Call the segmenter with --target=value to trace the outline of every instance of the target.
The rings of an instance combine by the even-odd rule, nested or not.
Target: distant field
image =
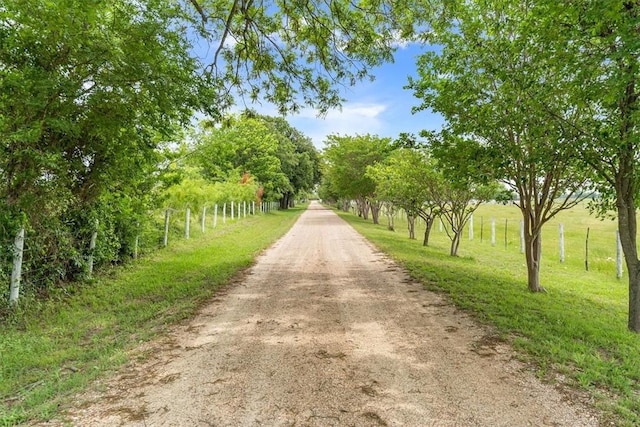
[[[589,227],[589,273],[603,273],[580,276],[586,280],[610,281],[612,285],[623,283],[626,287],[626,269],[623,262],[623,280],[616,280],[616,239],[617,221],[601,220],[590,214],[584,203],[570,210],[562,212],[544,226],[543,235],[542,272],[548,269],[555,273],[559,271],[580,274],[585,271],[585,241]],[[461,257],[469,256],[481,261],[516,270],[519,264],[524,265],[524,259],[520,252],[520,224],[522,217],[518,207],[496,204],[482,205],[474,214],[473,227],[473,241],[469,240],[469,227],[465,228],[459,251]],[[440,232],[437,220],[431,235],[431,246],[448,250],[450,241],[444,231]],[[564,263],[559,262],[559,223],[564,227],[565,259]],[[402,216],[396,220],[396,232],[406,234],[406,222]],[[495,218],[496,239],[495,246],[491,245],[491,219]],[[425,222],[419,221],[415,238],[421,241]],[[526,279],[526,270],[522,269],[522,277]],[[543,274],[543,280],[553,278]],[[505,221],[507,231],[505,248]],[[386,224],[386,218],[382,218],[381,222]],[[545,285],[552,287],[552,282]]]
[[[604,421],[617,425],[640,426],[640,365],[637,361],[640,354],[640,337],[626,330],[628,295],[627,273],[620,279],[616,279],[616,221],[602,221],[590,215],[584,205],[562,213],[545,227],[543,235],[543,257],[541,269],[541,284],[549,291],[545,294],[532,294],[527,291],[525,258],[520,252],[520,211],[514,206],[484,205],[474,214],[474,239],[470,242],[467,228],[462,239],[458,257],[449,257],[449,240],[436,221],[428,248],[422,247],[423,223],[418,224],[415,241],[409,240],[405,220],[397,217],[395,233],[386,230],[386,218],[381,217],[381,225],[377,226],[352,214],[338,213],[382,250],[404,265],[414,278],[424,283],[425,287],[448,295],[457,306],[472,313],[479,321],[494,326],[502,338],[512,344],[526,361],[530,362],[540,378],[560,386],[583,391],[604,414]],[[559,263],[558,223],[563,223],[565,234],[565,263]],[[589,271],[585,271],[585,240],[589,227]],[[496,244],[492,247],[490,229],[491,217],[496,220]],[[507,220],[507,236],[505,248],[505,220]]]

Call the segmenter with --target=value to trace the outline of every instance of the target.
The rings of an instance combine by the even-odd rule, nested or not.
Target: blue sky
[[[411,109],[419,103],[410,90],[403,89],[408,80],[408,76],[416,76],[416,57],[424,50],[415,44],[410,44],[397,50],[394,63],[386,64],[371,71],[377,77],[373,82],[363,81],[345,89],[342,96],[347,100],[343,105],[341,110],[332,110],[324,117],[317,117],[317,112],[311,109],[304,109],[299,114],[286,117],[290,124],[312,139],[317,148],[323,149],[326,136],[331,134],[352,135],[367,133],[395,139],[402,132],[417,134],[424,129],[439,129],[444,121],[440,116],[424,111],[412,114]],[[254,107],[258,112],[274,115],[275,108],[266,105]]]

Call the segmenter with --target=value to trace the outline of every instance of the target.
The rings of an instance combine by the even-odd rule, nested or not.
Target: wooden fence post
[[[140,223],[136,221],[136,236],[134,240],[133,257],[133,259],[137,259],[138,257],[139,246],[140,232]]]
[[[564,264],[565,258],[565,252],[564,233],[564,229],[563,224],[559,224],[559,242],[560,262]]]
[[[589,271],[589,234],[590,228],[587,228],[586,238],[585,243],[585,267],[586,271]]]
[[[505,249],[507,249],[508,243],[508,234],[507,236],[508,228],[508,219],[505,219],[504,237],[504,243]]]
[[[139,238],[140,238],[139,234],[137,234],[134,240],[133,257],[133,259],[137,259],[138,258],[139,242]]]
[[[16,306],[19,298],[22,265],[24,248],[24,235],[25,231],[22,226],[15,237],[14,242],[13,267],[11,276],[9,304],[13,307]]]
[[[245,200],[243,203],[243,215],[246,219],[247,213],[247,203]]]

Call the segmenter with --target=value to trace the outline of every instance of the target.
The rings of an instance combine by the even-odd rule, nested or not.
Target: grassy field
[[[248,217],[202,233],[195,226],[190,240],[176,240],[170,246],[127,266],[113,269],[100,275],[92,282],[83,285],[70,295],[39,303],[33,301],[0,324],[0,426],[16,425],[27,421],[48,419],[57,412],[58,407],[93,380],[107,374],[128,361],[129,350],[140,343],[163,334],[169,326],[189,317],[238,271],[252,264],[256,255],[288,230],[303,210],[303,206],[291,210]]]
[[[380,248],[406,267],[414,278],[424,283],[426,288],[447,294],[456,305],[474,314],[481,322],[495,326],[504,339],[513,344],[523,359],[532,364],[540,378],[561,386],[584,391],[592,397],[595,404],[614,425],[640,425],[640,337],[626,330],[627,290],[626,271],[622,279],[616,279],[616,223],[592,218],[583,205],[563,213],[546,226],[543,237],[543,255],[541,281],[548,294],[530,294],[526,287],[526,264],[520,250],[519,228],[520,216],[516,206],[487,205],[480,208],[474,216],[474,237],[471,242],[466,229],[457,258],[449,256],[449,240],[436,223],[429,248],[422,246],[423,223],[417,230],[417,240],[409,240],[404,220],[396,218],[396,233],[386,230],[386,219],[376,226],[351,214],[339,213],[359,231]],[[559,262],[558,223],[565,225],[565,263]],[[585,242],[588,226],[589,230],[589,272],[585,268]],[[491,217],[496,221],[496,245],[492,246],[490,236]],[[505,220],[507,220],[507,236],[505,245]]]

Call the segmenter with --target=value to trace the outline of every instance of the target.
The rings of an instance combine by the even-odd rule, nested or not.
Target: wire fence
[[[598,220],[587,215],[577,218],[561,218],[553,219],[544,226],[542,234],[543,254],[547,259],[562,264],[570,264],[588,271],[592,270],[607,271],[615,274],[617,278],[622,278],[626,270],[619,232],[615,227],[615,223]],[[473,243],[472,250],[488,250],[492,248],[513,252],[526,253],[524,221],[516,216],[484,215],[473,214],[462,232],[463,239]],[[432,227],[431,236],[437,240],[439,235],[446,240],[447,224],[442,218],[437,217]],[[408,224],[407,212],[398,208],[393,214],[396,229]],[[421,217],[415,217],[415,232],[426,230],[426,223]],[[388,221],[388,216],[381,215],[380,222]],[[357,212],[352,206],[352,212]]]
[[[199,228],[201,233],[220,227],[232,222],[236,222],[261,212],[266,213],[278,208],[278,202],[265,202],[245,201],[233,202],[204,206],[200,212],[193,213],[190,208],[180,209],[169,208],[154,213],[149,225],[145,227],[139,226],[132,242],[127,242],[131,249],[131,258],[136,259],[142,254],[151,252],[160,248],[169,246],[176,239],[189,239],[192,235],[194,227]],[[60,259],[66,254],[55,253],[43,254],[37,245],[30,245],[30,241],[36,239],[36,235],[29,233],[24,227],[18,229],[12,237],[8,232],[0,242],[0,253],[4,261],[0,265],[0,280],[8,284],[8,302],[10,307],[16,307],[21,296],[21,288],[27,285],[29,289],[43,289],[47,287],[45,282],[55,281],[57,277],[62,277],[63,273],[50,266],[60,265]],[[100,220],[96,220],[88,243],[84,251],[70,252],[64,262],[65,268],[84,269],[86,278],[91,278],[94,272],[94,258],[97,246],[101,243]]]

